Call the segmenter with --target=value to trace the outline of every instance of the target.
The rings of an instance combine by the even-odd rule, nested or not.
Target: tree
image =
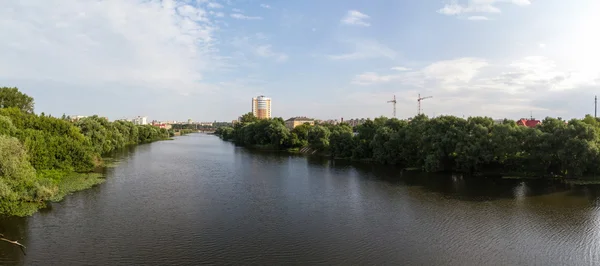
[[[57,187],[48,182],[40,182],[36,177],[36,171],[29,162],[29,159],[25,149],[17,138],[0,135],[0,200],[0,215],[5,215],[19,212],[20,205],[24,202],[41,202],[47,200],[57,192]]]
[[[250,112],[243,115],[242,116],[240,120],[241,123],[250,123],[257,122],[259,119],[251,112]]]
[[[16,134],[17,130],[15,126],[13,125],[11,120],[9,117],[0,115],[0,135],[14,136]]]
[[[323,126],[317,125],[312,127],[311,127],[308,133],[308,142],[311,147],[312,148],[319,151],[324,151],[328,149],[329,147],[329,138],[331,133],[329,129]]]
[[[346,124],[340,124],[332,127],[332,131],[330,137],[330,146],[331,156],[335,158],[351,158],[354,149],[353,134],[352,128]]]
[[[16,87],[0,87],[0,108],[9,108],[13,107],[17,108],[26,113],[33,113],[34,109],[34,102],[33,98],[25,94],[20,92]]]

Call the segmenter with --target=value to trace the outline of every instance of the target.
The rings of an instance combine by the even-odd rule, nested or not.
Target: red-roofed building
[[[542,122],[539,120],[531,119],[527,119],[523,118],[519,120],[515,123],[519,126],[535,127],[536,126]]]

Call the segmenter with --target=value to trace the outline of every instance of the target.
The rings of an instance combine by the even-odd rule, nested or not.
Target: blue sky
[[[0,30],[4,38],[0,46],[0,86],[16,86],[36,99],[36,112],[76,115],[98,114],[113,119],[143,115],[159,120],[229,121],[250,110],[251,97],[265,94],[273,99],[273,115],[282,117],[307,116],[323,119],[392,116],[392,105],[385,103],[395,95],[398,100],[397,117],[406,118],[416,115],[418,94],[434,97],[423,102],[424,113],[431,116],[447,114],[461,116],[483,115],[498,118],[518,118],[533,115],[541,119],[546,116],[579,117],[593,112],[593,96],[600,91],[600,38],[598,33],[600,1],[594,0],[372,0],[282,1],[234,0],[128,1],[26,0],[0,2]]]

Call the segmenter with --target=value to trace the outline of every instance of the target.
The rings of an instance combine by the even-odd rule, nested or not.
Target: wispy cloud
[[[205,86],[200,83],[205,73],[211,70],[211,65],[220,65],[213,48],[215,28],[204,9],[181,2],[115,1],[103,1],[87,4],[74,0],[66,0],[57,5],[48,1],[34,1],[25,5],[19,1],[0,2],[0,28],[3,38],[14,40],[0,48],[0,76],[17,79],[34,80],[50,79],[54,81],[75,84],[82,87],[111,83],[116,85],[160,90],[165,89],[174,89],[182,92],[201,91]],[[35,65],[35,71],[30,67]]]
[[[374,40],[359,40],[350,42],[354,47],[354,51],[350,53],[338,54],[332,55],[328,55],[328,58],[335,60],[354,60],[365,59],[382,58],[386,58],[393,59],[397,54],[395,51],[384,45]]]
[[[369,16],[358,11],[354,10],[351,10],[347,12],[346,16],[342,18],[341,23],[349,25],[363,26],[367,27],[371,25],[370,24],[364,21],[370,18]]]
[[[235,13],[233,14],[230,15],[230,16],[235,19],[246,20],[262,20],[262,17],[258,16],[247,16],[243,14]]]
[[[466,19],[476,21],[480,21],[489,20],[489,18],[485,16],[470,16]]]
[[[211,2],[206,5],[208,6],[206,7],[215,9],[222,8],[223,8],[223,5],[220,4],[215,2]]]
[[[240,9],[236,8],[233,8],[232,11],[235,12],[240,13],[244,13],[244,11]]]
[[[460,58],[435,62],[417,70],[398,73],[385,73],[367,72],[357,75],[351,82],[355,84],[366,85],[372,85],[391,82],[396,82],[417,87],[422,87],[426,85],[431,89],[442,90],[497,91],[505,93],[519,94],[531,92],[538,93],[543,92],[569,90],[575,88],[596,85],[599,80],[595,80],[598,75],[597,71],[564,69],[559,68],[556,62],[546,57],[538,56],[528,56],[505,65],[499,64],[492,64],[486,60],[478,58]]]
[[[438,13],[446,15],[457,15],[469,13],[501,13],[501,9],[496,4],[506,2],[521,6],[531,5],[531,0],[470,0],[465,4],[459,4],[458,0],[453,0],[452,2],[445,4],[443,8],[437,10]],[[484,19],[470,19],[473,20],[486,20]],[[478,16],[472,16],[475,17],[480,17]]]
[[[269,58],[274,58],[276,61],[281,62],[285,61],[289,58],[288,57],[285,53],[274,52],[271,45],[262,45],[257,47],[255,51],[258,56]]]
[[[209,10],[209,14],[214,16],[217,17],[224,17],[224,13],[222,12],[216,12],[211,10],[210,12]]]
[[[272,7],[270,5],[266,4],[261,4],[260,6],[267,9],[271,9]]]
[[[386,83],[396,79],[400,77],[396,75],[381,75],[377,73],[373,72],[366,72],[356,76],[352,81],[353,84],[364,85],[371,85],[375,84]]]
[[[411,68],[403,67],[392,67],[391,70],[400,71],[407,71],[411,70]]]

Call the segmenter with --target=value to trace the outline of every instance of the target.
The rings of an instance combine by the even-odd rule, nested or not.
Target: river
[[[0,265],[196,265],[200,264],[323,265],[600,265],[600,186],[575,186],[540,180],[504,180],[402,172],[393,167],[352,164],[324,159],[254,151],[236,147],[211,135],[193,134],[166,141],[133,147],[116,155],[122,163],[106,170],[107,181],[91,189],[75,193],[28,218],[0,218],[0,231],[11,238],[21,239],[28,249],[25,257],[18,249],[4,242],[0,243]]]

